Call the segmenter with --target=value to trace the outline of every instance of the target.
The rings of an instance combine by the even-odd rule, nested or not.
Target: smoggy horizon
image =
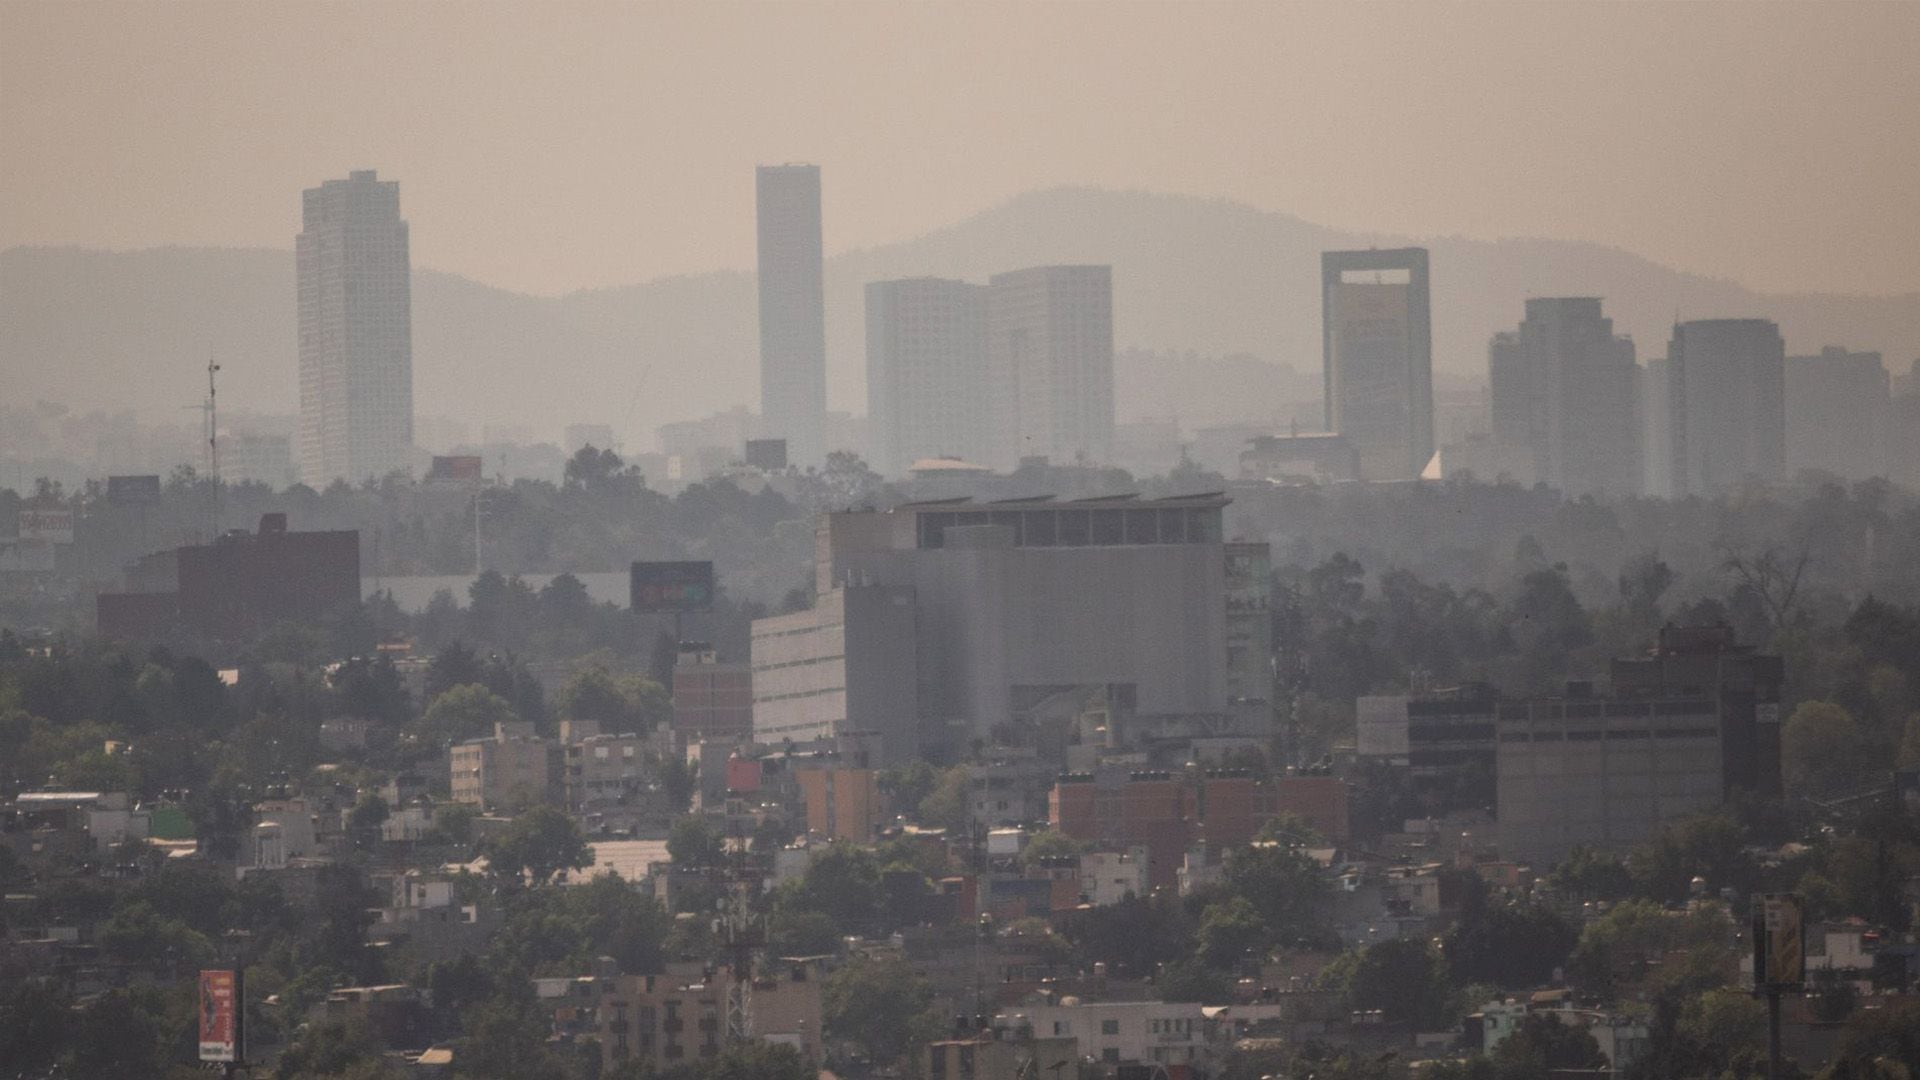
[[[799,159],[821,164],[827,254],[910,240],[1035,190],[1081,185],[1225,199],[1339,229],[1402,237],[1536,237],[1597,243],[1766,292],[1920,292],[1920,142],[1920,93],[1901,82],[1901,61],[1920,40],[1920,8],[1905,6],[1250,7],[648,6],[433,8],[13,5],[0,9],[1,245],[291,247],[302,189],[361,167],[401,182],[402,212],[413,225],[414,264],[541,296],[753,265],[753,165]],[[1353,57],[1378,59],[1356,82]]]

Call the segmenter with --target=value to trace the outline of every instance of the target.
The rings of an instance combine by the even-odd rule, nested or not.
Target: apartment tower
[[[1111,460],[1114,424],[1112,278],[1110,266],[1041,266],[994,275],[988,282],[988,359],[998,394],[994,404],[998,418],[994,467],[1013,468],[1023,458],[1044,457],[1056,464],[1105,464]]]
[[[802,467],[821,464],[825,454],[826,382],[820,168],[806,163],[758,167],[756,181],[762,437],[786,439],[789,461]]]
[[[1598,297],[1528,299],[1518,330],[1496,334],[1489,347],[1492,434],[1497,442],[1520,448],[1533,459],[1533,478],[1575,496],[1590,494],[1639,494],[1642,484],[1636,402],[1638,373],[1632,339],[1615,335]]]
[[[398,182],[378,180],[375,170],[361,170],[303,192],[303,229],[296,239],[300,424],[297,450],[302,481],[318,489],[338,479],[356,482],[410,469],[413,443],[409,236],[407,223],[400,217]]]

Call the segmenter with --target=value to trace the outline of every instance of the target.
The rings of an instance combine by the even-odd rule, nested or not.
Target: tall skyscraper
[[[1421,248],[1332,252],[1322,254],[1324,395],[1327,428],[1346,437],[1360,452],[1362,478],[1370,480],[1410,479],[1420,475],[1434,453],[1434,436],[1428,252]]]
[[[1766,481],[1777,480],[1783,473],[1785,417],[1784,388],[1784,343],[1776,324],[1765,319],[1717,319],[1676,323],[1668,355],[1670,447],[1674,468],[1673,494],[1677,497],[1712,494],[1732,487],[1750,477]]]
[[[986,464],[994,457],[994,389],[987,358],[987,286],[931,277],[869,283],[866,287],[866,335],[869,412],[876,468],[889,476],[902,474],[917,458],[959,457],[977,464]]]
[[[1889,474],[1889,428],[1892,408],[1891,379],[1879,352],[1859,352],[1828,346],[1817,356],[1789,357],[1785,362],[1785,463],[1790,474],[1803,469],[1819,469],[1852,481]]]
[[[1498,443],[1525,448],[1534,462],[1534,478],[1573,496],[1588,494],[1637,494],[1641,489],[1640,443],[1636,405],[1638,372],[1631,339],[1614,335],[1611,320],[1603,316],[1600,298],[1530,298],[1525,305],[1526,316],[1516,331],[1496,334],[1489,347],[1492,434]]]
[[[1112,289],[1111,266],[1040,266],[991,276],[988,299],[988,356],[996,388],[997,446],[991,465],[1008,469],[1027,457],[1045,457],[1058,465],[1082,460],[1103,465],[1111,460],[1114,422]]]
[[[410,469],[413,440],[409,237],[407,223],[400,217],[398,182],[378,180],[375,170],[351,171],[347,180],[330,180],[303,193],[303,230],[296,239],[300,399],[299,466],[303,482],[319,488],[338,478],[353,482]]]
[[[1672,498],[1675,472],[1671,450],[1672,424],[1669,397],[1671,387],[1668,361],[1663,357],[1649,360],[1639,375],[1641,424],[1639,428],[1642,452],[1642,481],[1645,494],[1660,498]]]
[[[786,439],[790,462],[802,466],[818,465],[825,457],[826,381],[820,172],[818,166],[803,163],[758,167],[756,180],[762,436]]]

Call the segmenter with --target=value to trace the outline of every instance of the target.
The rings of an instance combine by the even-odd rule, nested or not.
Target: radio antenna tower
[[[210,478],[213,484],[212,514],[213,518],[213,537],[218,538],[221,532],[222,506],[222,486],[220,474],[217,441],[217,394],[215,377],[222,367],[213,360],[210,352],[207,368],[208,389],[207,404],[208,428],[208,461]]]

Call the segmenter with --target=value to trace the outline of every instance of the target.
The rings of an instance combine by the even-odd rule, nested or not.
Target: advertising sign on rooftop
[[[704,612],[711,609],[714,592],[713,564],[709,561],[666,561],[662,562],[636,562],[632,564],[630,589],[632,610],[642,613],[681,613]]]

